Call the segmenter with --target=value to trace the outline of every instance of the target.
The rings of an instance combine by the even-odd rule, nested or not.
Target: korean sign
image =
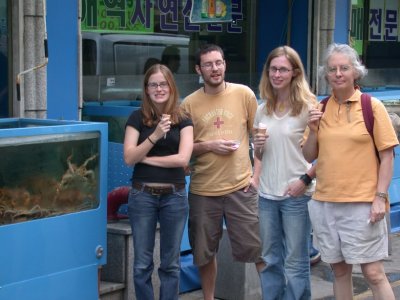
[[[363,0],[358,0],[354,1],[355,0],[352,1],[351,20],[351,30],[350,34],[351,38],[351,46],[357,51],[359,55],[362,55],[363,51],[363,41],[364,19],[364,5]]]
[[[399,24],[399,10],[400,0],[370,0],[369,18],[368,27],[369,25],[368,38],[369,41],[383,41],[396,42],[400,41],[399,36],[399,32],[398,28]]]
[[[82,12],[81,31],[87,31],[108,32],[131,33],[147,33],[151,32],[180,33],[200,32],[204,27],[209,32],[242,33],[241,21],[243,20],[243,13],[242,0],[209,0],[203,1],[197,0],[82,0]],[[204,3],[204,6],[198,6]]]

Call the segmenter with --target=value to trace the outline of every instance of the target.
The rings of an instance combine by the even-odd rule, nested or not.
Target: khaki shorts
[[[322,260],[330,264],[344,261],[349,264],[360,264],[373,262],[381,260],[388,256],[388,234],[387,230],[386,219],[373,224],[368,222],[371,208],[371,203],[362,202],[356,203],[338,203],[310,200],[308,204],[316,245],[320,251]]]
[[[261,262],[261,243],[259,235],[258,206],[258,195],[256,190],[252,187],[245,193],[243,189],[226,195],[220,196],[202,196],[189,193],[189,239],[193,251],[194,263],[199,266],[205,265],[211,261],[217,253],[220,239],[222,238],[224,220],[232,248],[232,255],[236,261],[245,262]]]

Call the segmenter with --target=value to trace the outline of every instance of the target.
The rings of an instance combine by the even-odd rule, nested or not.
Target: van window
[[[175,75],[180,93],[186,95],[198,87],[198,76],[189,70],[189,37],[157,34],[136,35],[97,33],[88,33],[84,32],[82,44],[83,82],[83,101],[131,100],[140,100],[142,92],[141,89],[141,82],[144,74],[148,67],[155,63],[165,63]]]
[[[170,46],[163,44],[128,43],[114,43],[114,49],[115,57],[114,55],[115,67],[115,75],[130,75],[137,74],[135,75],[143,74],[151,64],[158,63],[164,63],[170,67],[171,71],[178,73],[188,73],[187,57],[188,47],[182,46]],[[170,47],[175,47],[180,54],[179,58],[180,62],[179,67],[175,68],[168,65],[168,61],[172,61],[172,59],[166,60],[167,58],[163,61],[163,52]],[[147,61],[147,68],[145,66]]]
[[[89,75],[96,75],[96,62],[97,58],[96,43],[94,40],[87,39],[83,39],[82,42],[82,72],[84,76]]]

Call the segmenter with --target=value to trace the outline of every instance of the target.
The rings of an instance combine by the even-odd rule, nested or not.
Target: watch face
[[[376,196],[383,198],[384,198],[386,201],[388,196],[387,193],[381,192],[376,192]]]

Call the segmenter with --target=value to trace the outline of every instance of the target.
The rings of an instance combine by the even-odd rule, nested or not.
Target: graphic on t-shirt
[[[219,129],[222,124],[224,124],[224,123],[221,119],[220,121],[220,117],[217,117],[217,119],[214,123],[215,126]]]
[[[216,108],[216,109],[209,111],[201,118],[204,123],[205,133],[207,139],[219,139],[234,140],[238,148],[246,131],[246,125],[241,123],[241,120],[235,117],[234,113],[226,109],[220,108]]]

